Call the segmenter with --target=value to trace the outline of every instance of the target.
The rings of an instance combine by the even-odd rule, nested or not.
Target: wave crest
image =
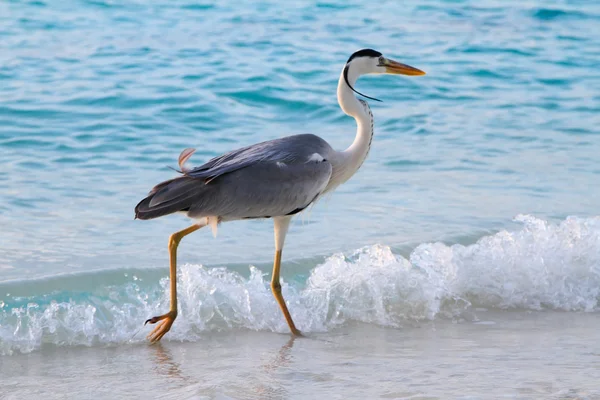
[[[514,308],[533,310],[598,311],[600,295],[600,219],[570,217],[556,225],[527,215],[519,215],[516,220],[523,223],[523,228],[512,232],[504,231],[482,238],[472,245],[423,244],[414,249],[408,259],[393,253],[389,247],[378,245],[363,248],[348,256],[335,254],[313,269],[304,285],[281,284],[284,296],[299,329],[308,332],[323,332],[353,321],[396,327],[408,321],[460,317],[478,307],[505,309]],[[141,324],[148,317],[165,311],[169,308],[168,278],[152,284],[125,273],[126,281],[97,288],[89,292],[77,292],[77,280],[89,287],[90,276],[64,279],[72,288],[33,296],[7,297],[0,304],[0,354],[9,354],[15,351],[30,352],[45,344],[60,345],[91,345],[142,341]],[[168,337],[173,340],[195,340],[204,332],[243,328],[286,333],[287,326],[271,294],[268,274],[252,266],[248,278],[225,268],[211,268],[188,264],[180,267],[178,281],[179,317]],[[101,282],[115,279],[97,279]]]

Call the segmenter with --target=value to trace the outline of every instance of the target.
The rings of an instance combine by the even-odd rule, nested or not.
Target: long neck
[[[334,173],[334,177],[336,186],[348,180],[360,167],[366,158],[370,149],[371,143],[373,136],[373,117],[370,109],[366,101],[357,99],[344,78],[344,71],[342,71],[338,85],[337,94],[339,105],[346,114],[355,118],[357,125],[357,130],[355,138],[352,144],[344,152],[338,152],[338,160]],[[348,83],[354,87],[358,74],[349,69],[348,74]]]

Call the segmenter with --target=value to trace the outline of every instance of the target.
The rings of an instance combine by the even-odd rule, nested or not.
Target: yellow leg
[[[271,284],[272,292],[280,307],[288,324],[291,331],[293,335],[298,336],[302,336],[299,330],[296,328],[294,323],[288,310],[281,292],[280,275],[280,269],[282,250],[276,250],[273,271]]]
[[[182,238],[204,226],[201,224],[197,224],[175,233],[170,236],[169,241],[170,265],[170,309],[168,313],[148,319],[145,324],[149,323],[153,324],[162,321],[146,338],[152,343],[158,342],[170,329],[177,316],[177,281],[176,277],[177,251],[178,246]]]

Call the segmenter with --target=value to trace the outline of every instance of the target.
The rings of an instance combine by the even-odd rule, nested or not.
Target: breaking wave
[[[515,219],[523,224],[521,230],[505,231],[483,237],[471,245],[428,243],[419,245],[406,258],[381,245],[366,247],[348,255],[335,254],[310,270],[309,277],[301,282],[283,282],[283,292],[299,330],[310,332],[324,332],[353,321],[395,327],[407,322],[440,318],[461,318],[479,308],[578,311],[592,312],[599,310],[600,290],[600,218],[585,218],[570,217],[559,223],[551,223],[525,214]],[[44,346],[100,345],[142,341],[151,327],[141,327],[145,319],[168,310],[169,303],[168,282],[163,270],[131,271],[118,270],[49,278],[44,280],[0,283],[0,354],[5,355],[15,352],[29,352]],[[224,268],[211,268],[188,264],[180,266],[178,280],[179,316],[171,331],[165,338],[169,340],[195,340],[205,332],[238,329],[287,332],[287,326],[270,291],[269,274],[251,265],[247,274]]]

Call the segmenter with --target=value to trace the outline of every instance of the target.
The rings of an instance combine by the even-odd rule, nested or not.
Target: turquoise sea
[[[0,398],[325,398],[600,398],[599,348],[600,306],[600,2],[569,0],[532,1],[467,0],[232,2],[141,0],[0,1]],[[182,215],[147,221],[134,220],[133,208],[154,185],[173,176],[181,149],[198,148],[189,163],[198,165],[228,150],[289,134],[316,133],[340,150],[351,144],[357,126],[337,105],[336,88],[340,72],[349,55],[365,46],[428,72],[425,77],[363,77],[356,89],[384,101],[370,103],[375,119],[375,137],[368,160],[349,182],[294,220],[286,241],[283,264],[284,294],[298,326],[309,338],[289,341],[287,327],[269,290],[274,237],[270,220],[223,224],[216,239],[207,228],[183,240],[179,260],[179,318],[160,346],[147,346],[143,321],[168,309],[168,236],[190,224]]]

